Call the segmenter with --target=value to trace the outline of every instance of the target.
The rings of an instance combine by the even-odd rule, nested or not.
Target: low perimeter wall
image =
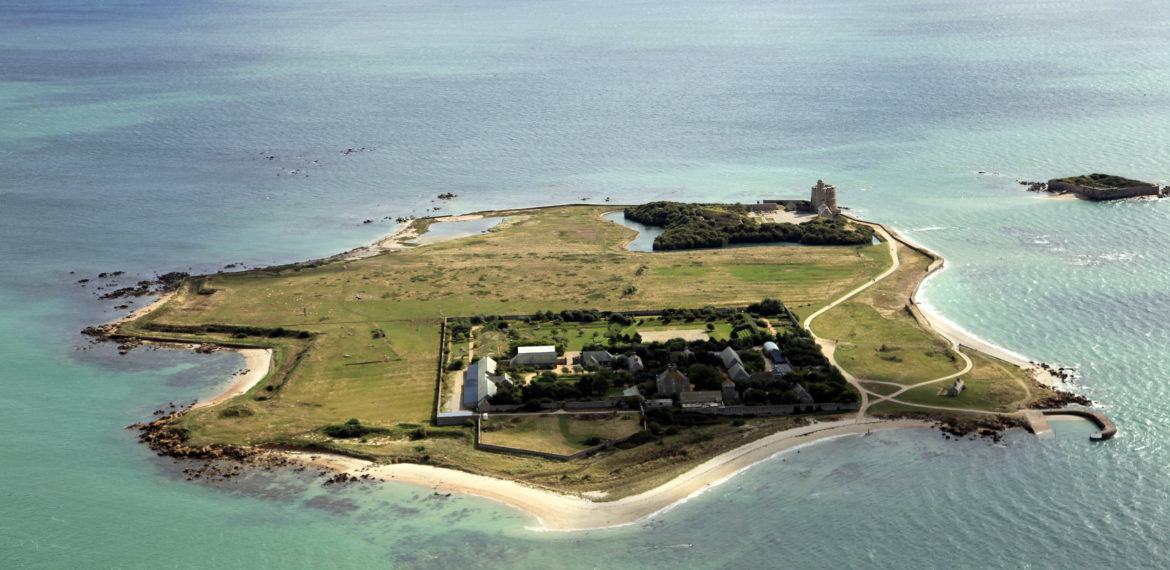
[[[727,406],[720,408],[701,408],[686,410],[690,412],[711,415],[744,416],[768,416],[791,415],[797,413],[830,412],[845,411],[857,411],[860,407],[860,403],[829,403],[817,404],[778,405],[748,406]]]
[[[1049,180],[1047,189],[1051,192],[1071,192],[1090,200],[1109,200],[1148,196],[1161,196],[1162,192],[1157,185],[1126,188],[1093,188],[1056,180]]]

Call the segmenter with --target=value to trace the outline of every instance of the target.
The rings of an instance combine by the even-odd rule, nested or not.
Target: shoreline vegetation
[[[1082,199],[1092,201],[1105,201],[1134,198],[1163,197],[1167,189],[1157,184],[1131,179],[1115,175],[1095,173],[1090,174],[1051,179],[1046,182],[1026,181],[1018,181],[1022,186],[1027,186],[1030,192],[1045,192],[1053,198],[1074,199]]]
[[[659,201],[625,208],[624,214],[627,219],[649,226],[663,227],[665,231],[654,239],[653,251],[685,250],[703,248],[718,248],[733,244],[748,244],[778,242],[799,243],[805,245],[858,245],[871,244],[873,237],[873,229],[866,225],[849,223],[845,217],[815,219],[801,224],[761,222],[749,216],[745,207],[738,204],[697,204]]]
[[[199,294],[210,285],[200,279],[103,328],[111,338],[151,337],[148,340],[191,344],[212,343],[241,352],[247,360],[246,373],[239,375],[218,396],[199,402],[193,408],[157,414],[163,417],[141,427],[141,439],[165,455],[218,461],[220,459],[246,460],[263,454],[275,454],[284,461],[324,467],[348,476],[330,481],[371,477],[426,485],[445,492],[462,492],[500,501],[534,515],[547,530],[577,530],[631,524],[686,500],[748,467],[794,447],[828,438],[862,434],[872,430],[941,427],[956,434],[975,431],[989,435],[1007,427],[1027,427],[1023,408],[1038,403],[1050,407],[1088,401],[1064,392],[1046,389],[1060,384],[1063,372],[1022,358],[976,338],[934,315],[928,315],[913,297],[922,282],[943,267],[942,259],[881,226],[850,218],[851,225],[864,225],[887,241],[843,252],[863,261],[872,278],[853,273],[834,273],[834,279],[813,281],[820,289],[805,298],[796,297],[794,308],[801,318],[825,314],[816,327],[821,345],[831,345],[825,356],[850,357],[844,366],[834,361],[864,397],[861,409],[855,414],[754,419],[738,428],[699,428],[699,437],[689,436],[691,442],[715,440],[695,446],[691,457],[677,458],[682,439],[659,437],[674,449],[675,458],[655,459],[652,471],[634,471],[628,484],[612,485],[588,476],[566,485],[549,478],[505,476],[517,468],[512,466],[532,459],[503,458],[490,467],[468,463],[466,444],[458,431],[434,430],[413,448],[428,452],[413,458],[400,452],[382,456],[364,449],[398,449],[393,441],[337,445],[314,431],[292,438],[272,434],[250,433],[246,427],[231,427],[231,419],[250,419],[254,414],[272,418],[259,406],[283,395],[282,389],[294,371],[302,374],[323,334],[339,334],[337,330],[311,333],[308,339],[279,337],[266,341],[193,330],[185,334],[176,323],[164,339],[146,326],[174,313],[169,303],[186,303],[209,313],[217,308],[207,302],[216,295]],[[825,335],[842,333],[841,323],[827,316],[865,306],[890,318],[897,311],[867,297],[902,299],[902,309],[923,330],[918,335],[938,335],[940,342],[928,355],[950,348],[969,364],[959,373],[910,384],[884,375],[881,350],[876,361],[851,358],[847,335],[830,340]],[[478,219],[486,216],[525,216],[522,221],[507,226],[530,231],[551,225],[564,238],[566,221],[581,235],[573,236],[585,242],[605,241],[604,254],[614,256],[630,239],[627,228],[599,226],[591,219],[615,207],[543,207],[413,221],[372,244],[327,259],[349,271],[348,262],[367,260],[393,250],[416,256],[421,248],[402,243],[417,238],[431,222]],[[996,383],[1022,385],[1011,398],[1022,395],[1018,412],[1001,403],[976,402],[988,409],[921,404],[920,389],[959,374],[1006,375],[985,385],[1000,389]],[[671,253],[629,254],[639,260],[657,259],[663,263],[639,274],[661,271],[669,281],[677,279],[678,268]],[[760,252],[705,253],[717,260],[720,256],[735,256],[729,268],[759,267],[751,263]],[[264,279],[301,271],[273,268],[246,271],[247,279]],[[771,274],[764,281],[767,291],[782,284],[785,291],[805,290],[810,282],[776,282]],[[432,243],[425,249],[444,254],[458,245],[484,241],[481,236],[454,243]],[[842,250],[828,250],[813,258],[821,269],[842,257]],[[959,371],[958,358],[929,356],[921,365],[926,372],[948,359],[955,363],[948,370]],[[879,275],[880,255],[888,248],[894,265]],[[862,285],[848,293],[838,283],[843,278]],[[206,276],[216,281],[245,278],[231,274]],[[222,435],[210,435],[209,426],[219,425]],[[353,327],[341,327],[341,335],[354,335]],[[284,331],[305,330],[286,322]],[[610,298],[611,304],[627,300],[617,294]],[[419,433],[416,424],[398,423]],[[900,400],[894,396],[915,395],[915,399]]]

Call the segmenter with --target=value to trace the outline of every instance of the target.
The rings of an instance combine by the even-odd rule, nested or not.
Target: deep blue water
[[[6,567],[307,566],[656,567],[660,566],[975,567],[1164,566],[1170,531],[1165,362],[1170,361],[1170,201],[1083,202],[1042,199],[1015,182],[1101,170],[1164,183],[1170,179],[1170,52],[1159,47],[1170,34],[1170,6],[1163,2],[897,1],[559,2],[94,2],[51,0],[0,3],[0,500],[0,557]],[[564,202],[739,201],[802,193],[819,177],[837,186],[841,203],[945,255],[949,268],[926,285],[922,298],[947,319],[1030,358],[1079,367],[1075,388],[1103,406],[1122,430],[1114,442],[1090,446],[1083,423],[1060,424],[1054,442],[1011,433],[1003,444],[947,440],[927,430],[828,441],[766,462],[642,526],[574,535],[532,532],[524,515],[476,498],[437,501],[416,488],[389,485],[325,492],[311,476],[260,472],[226,487],[191,484],[122,429],[169,402],[185,402],[214,391],[241,364],[235,356],[89,347],[77,330],[120,314],[92,294],[109,279],[78,286],[76,280],[122,269],[121,285],[172,270],[213,271],[229,263],[268,264],[320,257],[370,242],[393,228],[390,218]]]

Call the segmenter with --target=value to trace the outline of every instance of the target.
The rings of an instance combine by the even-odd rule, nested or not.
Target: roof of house
[[[669,365],[667,369],[656,377],[656,388],[659,393],[666,395],[687,392],[690,388],[689,380],[685,374],[680,371],[673,365]]]
[[[465,407],[475,407],[482,401],[492,396],[496,391],[496,385],[489,377],[494,375],[496,367],[496,361],[486,356],[468,367],[465,373],[462,402]]]
[[[728,374],[731,379],[738,380],[745,380],[751,377],[750,375],[740,363],[733,363],[728,369]]]
[[[547,365],[554,364],[558,361],[555,346],[529,346],[527,347],[518,347],[517,354],[509,361],[513,365],[521,365],[528,364]]]
[[[677,367],[671,365],[657,377],[657,382],[670,381],[672,382],[677,381],[690,382],[686,375],[677,369]]]
[[[732,365],[738,363],[742,368],[742,362],[737,352],[729,346],[716,354],[722,359],[724,367],[730,369]]]
[[[779,350],[778,345],[774,342],[768,341],[763,343],[762,347],[764,351]]]
[[[750,374],[749,380],[755,382],[764,384],[768,384],[774,382],[775,378],[772,374],[765,371],[758,371]]]
[[[488,375],[492,375],[496,373],[497,363],[495,360],[488,356],[483,356],[478,362],[482,373]]]
[[[794,385],[793,389],[798,399],[801,403],[808,404],[813,403],[814,399],[801,384],[798,383]]]
[[[612,363],[614,356],[607,351],[581,351],[580,361],[587,366],[593,365],[596,366],[607,365]]]
[[[479,363],[477,362],[468,366],[465,375],[462,393],[462,404],[466,407],[472,407],[477,406],[480,400],[478,379],[479,375]]]

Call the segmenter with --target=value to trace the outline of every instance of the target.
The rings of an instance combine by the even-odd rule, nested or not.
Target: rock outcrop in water
[[[1044,188],[1046,192],[1061,194],[1074,194],[1079,197],[1090,200],[1099,201],[1151,196],[1156,197],[1163,196],[1163,189],[1156,184],[1135,180],[1113,175],[1095,173],[1081,176],[1053,179],[1049,180]]]

